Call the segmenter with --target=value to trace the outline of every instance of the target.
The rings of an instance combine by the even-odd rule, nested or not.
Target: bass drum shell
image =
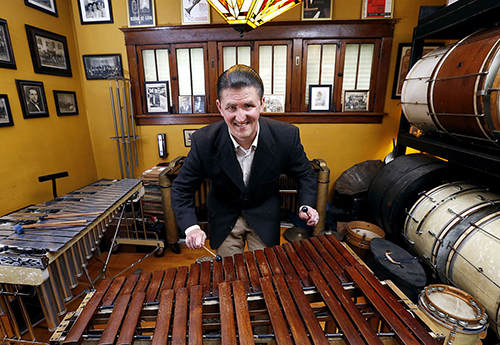
[[[441,246],[442,241],[453,228],[463,219],[470,216],[483,208],[500,203],[500,195],[488,191],[488,189],[471,183],[463,182],[454,182],[439,186],[422,195],[413,206],[409,212],[405,224],[405,238],[408,242],[415,253],[424,259],[431,268],[435,268],[437,253]]]
[[[401,97],[402,110],[407,120],[413,125],[425,133],[438,133],[439,129],[432,118],[429,113],[428,100],[428,96],[429,80],[436,66],[445,53],[452,47],[450,45],[445,47],[441,47],[427,54],[415,63],[415,64],[408,73],[402,86]]]
[[[374,222],[382,228],[386,233],[386,238],[398,244],[404,245],[404,240],[402,235],[406,216],[405,212],[411,208],[415,201],[419,198],[418,194],[424,191],[429,190],[443,183],[443,181],[449,181],[456,180],[457,171],[452,169],[449,164],[439,159],[429,155],[423,154],[408,154],[410,155],[399,156],[382,168],[374,178],[370,186],[367,199],[371,210]]]

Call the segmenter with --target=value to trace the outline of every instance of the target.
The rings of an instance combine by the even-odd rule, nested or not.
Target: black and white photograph
[[[185,129],[183,130],[184,136],[184,143],[186,147],[190,147],[191,145],[191,138],[192,134],[197,130],[195,129]]]
[[[72,73],[71,68],[66,37],[58,34],[34,27],[29,25],[25,25],[32,60],[35,73],[57,75],[71,77]]]
[[[38,81],[18,80],[16,78],[16,84],[21,105],[23,113],[23,117],[26,119],[30,118],[45,117],[49,117],[46,98],[43,83]]]
[[[25,0],[25,4],[28,6],[32,7],[44,12],[52,15],[58,17],[56,2],[56,0]]]
[[[180,0],[182,8],[182,14],[181,16],[182,20],[182,24],[210,24],[210,6],[207,0]]]
[[[147,107],[146,112],[149,114],[169,114],[169,107],[170,103],[169,98],[169,81],[159,81],[157,82],[145,82],[145,90],[147,102]]]
[[[123,77],[123,69],[122,65],[121,54],[101,54],[97,55],[83,55],[83,59],[85,72],[87,80],[102,79],[114,78],[119,77]]]
[[[54,98],[56,106],[57,115],[59,116],[74,115],[79,115],[76,96],[76,92],[72,91],[65,91],[53,90]]]
[[[343,105],[343,111],[368,111],[368,102],[369,90],[344,90]]]
[[[206,98],[205,95],[194,95],[193,98],[193,105],[194,113],[204,113],[206,112],[205,101]]]
[[[333,0],[304,0],[302,6],[302,20],[319,20],[332,19],[332,8]]]
[[[332,109],[332,85],[309,85],[309,112],[330,112]]]
[[[193,113],[192,108],[192,96],[188,95],[180,95],[179,98],[179,112],[180,114]]]
[[[14,126],[12,115],[8,98],[8,95],[4,94],[0,94],[0,127]]]
[[[4,68],[17,69],[15,61],[9,32],[8,28],[7,21],[3,19],[0,19],[0,67]]]
[[[154,0],[127,0],[128,22],[128,27],[144,27],[155,26],[155,5]]]
[[[284,112],[285,110],[285,96],[283,95],[264,95],[264,105],[263,112],[269,112],[273,113],[280,112]]]
[[[111,4],[111,0],[77,0],[80,14],[81,24],[96,24],[113,23],[113,18]]]

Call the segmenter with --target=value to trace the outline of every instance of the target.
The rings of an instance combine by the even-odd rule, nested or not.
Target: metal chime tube
[[[118,136],[118,129],[116,117],[115,107],[115,103],[113,95],[113,90],[112,85],[110,80],[110,87],[109,85],[110,90],[110,94],[112,109],[114,125],[115,133],[115,138],[117,146],[118,155],[120,168],[121,177],[122,179],[124,178],[124,174],[122,166],[121,151]]]
[[[128,146],[128,150],[130,166],[131,175],[130,178],[134,178],[135,175],[133,165],[134,167],[133,160],[134,162],[131,144],[133,140],[135,144],[135,137],[131,137],[130,132],[131,132],[129,120],[129,114],[127,105],[127,101],[125,89],[125,80],[123,80],[122,92],[123,96],[123,100],[124,118],[126,125],[126,131]]]
[[[133,135],[134,141],[134,148],[136,167],[140,166],[138,164],[138,158],[136,141],[137,137],[136,138],[135,128],[135,124],[133,108],[132,100],[131,87],[130,81],[129,79],[128,86],[128,93],[130,108],[130,112],[132,128]]]
[[[118,80],[114,80],[116,81],[116,93],[118,106],[118,110],[120,126],[121,132],[120,131],[120,136],[123,147],[123,159],[125,167],[126,176],[127,178],[131,178],[130,170],[129,167],[130,163],[128,159],[127,145],[125,137],[125,132],[123,115],[121,98],[119,89],[119,85]]]

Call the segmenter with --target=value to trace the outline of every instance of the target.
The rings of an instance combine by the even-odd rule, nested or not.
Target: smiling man
[[[196,216],[193,197],[205,178],[210,180],[210,187],[207,199],[208,217],[208,230],[211,247],[222,257],[244,252],[246,242],[251,251],[280,243],[280,199],[278,181],[281,174],[297,178],[299,183],[298,192],[298,201],[300,205],[308,206],[307,213],[300,212],[299,217],[307,221],[308,225],[315,226],[320,218],[315,209],[317,182],[300,140],[298,128],[292,125],[260,116],[263,105],[263,96],[264,92],[262,80],[255,70],[245,65],[236,65],[223,72],[217,83],[217,107],[224,120],[207,126],[196,131],[191,137],[191,149],[177,177],[173,182],[171,194],[173,207],[179,227],[186,233],[186,245],[192,249],[204,247],[207,235],[200,227]]]

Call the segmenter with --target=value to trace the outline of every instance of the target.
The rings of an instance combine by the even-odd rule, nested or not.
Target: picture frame
[[[0,18],[0,67],[2,68],[17,69],[13,51],[12,44],[10,38],[10,34],[8,29],[8,25],[6,20]]]
[[[352,112],[369,111],[369,90],[344,90],[343,93],[342,112]]]
[[[57,114],[58,116],[77,115],[79,114],[77,102],[76,92],[72,91],[53,90],[53,92],[56,108]]]
[[[21,80],[15,79],[24,119],[44,117],[49,117],[48,109],[43,82],[26,80]]]
[[[302,5],[301,20],[331,20],[332,18],[333,0],[305,0]]]
[[[285,110],[285,95],[269,94],[268,95],[264,95],[264,106],[262,112],[265,113],[283,113]]]
[[[81,23],[82,25],[91,24],[100,24],[113,23],[112,2],[111,0],[77,0]]]
[[[192,134],[197,130],[195,129],[185,129],[183,130],[184,138],[184,143],[185,147],[191,147],[191,138]]]
[[[179,110],[178,113],[181,114],[191,114],[193,111],[192,104],[192,96],[190,95],[179,95],[178,98],[178,106]]]
[[[14,124],[11,111],[9,102],[7,94],[0,94],[0,127],[2,127],[13,126]]]
[[[145,95],[146,99],[146,114],[169,114],[170,103],[169,94],[169,81],[156,81],[154,82],[144,82]]]
[[[56,2],[56,0],[24,0],[26,5],[28,6],[57,17],[58,17],[57,7]]]
[[[119,77],[123,77],[123,68],[122,63],[121,54],[95,54],[91,55],[82,55],[83,60],[86,78],[88,80],[95,80],[113,78]]]
[[[391,99],[400,99],[403,83],[409,70],[410,57],[411,53],[411,43],[399,43],[394,76],[394,80],[393,85]],[[428,45],[424,46],[422,56],[423,56],[437,48],[444,45],[444,43],[433,43],[432,45]]]
[[[361,19],[388,19],[393,18],[394,6],[394,0],[362,0],[362,10]]]
[[[154,0],[126,0],[127,4],[127,9],[128,27],[150,27],[156,25],[155,8],[155,4]]]
[[[198,24],[210,24],[210,6],[207,0],[181,0],[181,9],[182,13],[181,16],[183,25]]]
[[[309,85],[309,112],[332,112],[332,84],[324,84],[322,85]]]
[[[192,96],[193,100],[193,113],[206,113],[206,96],[204,95],[194,95]]]
[[[35,73],[72,77],[71,67],[66,37],[55,33],[31,26],[26,24],[25,27],[33,65]]]

